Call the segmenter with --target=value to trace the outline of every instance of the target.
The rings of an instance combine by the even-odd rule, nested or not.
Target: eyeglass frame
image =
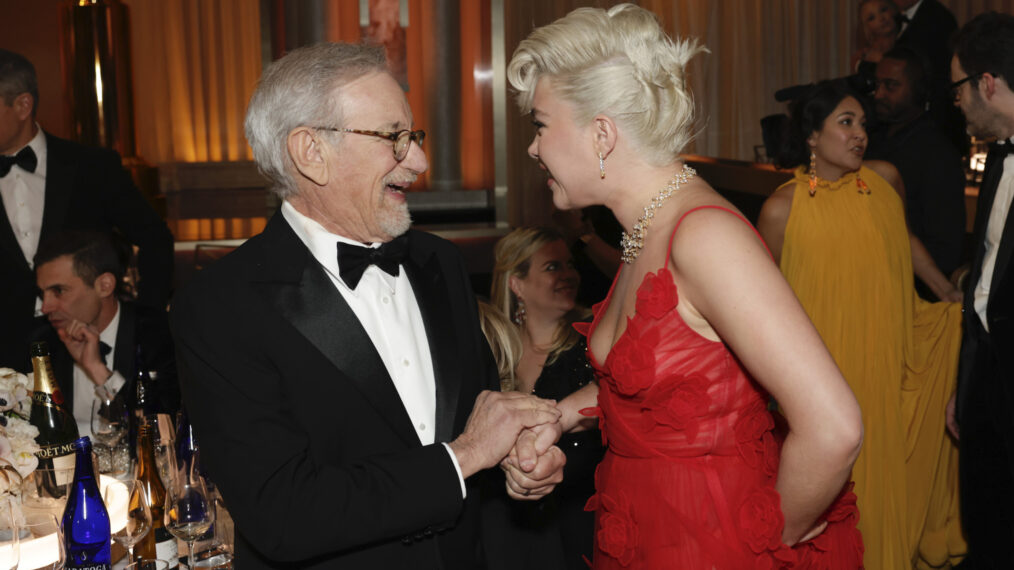
[[[413,141],[421,148],[426,134],[423,130],[414,130],[405,129],[398,131],[380,131],[344,128],[328,127],[313,127],[318,130],[324,130],[357,134],[377,137],[386,139],[392,141],[392,151],[396,160],[400,162],[406,158]],[[399,158],[397,149],[398,141],[404,133],[408,133],[408,142],[405,146],[401,156]]]
[[[951,93],[954,100],[957,100],[960,96],[958,90],[961,86],[967,82],[980,79],[983,75],[990,72],[980,72],[980,73],[969,75],[962,79],[954,82],[950,84],[949,89]]]

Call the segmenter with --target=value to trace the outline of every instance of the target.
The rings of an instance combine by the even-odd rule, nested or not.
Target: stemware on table
[[[193,567],[196,561],[195,544],[200,537],[205,534],[215,521],[216,514],[214,498],[209,494],[206,483],[195,467],[199,462],[194,461],[179,471],[167,489],[164,519],[166,529],[174,536],[188,544],[188,566]]]
[[[118,504],[117,497],[121,502],[125,495],[126,501],[125,524],[120,528],[120,523],[125,521],[112,521],[112,527],[117,530],[112,534],[115,541],[128,550],[129,560],[134,560],[133,552],[134,546],[152,530],[152,516],[143,487],[136,479],[130,479],[109,484],[106,489],[105,494],[106,505]]]

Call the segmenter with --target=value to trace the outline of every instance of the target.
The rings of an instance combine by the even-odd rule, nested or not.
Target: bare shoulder
[[[795,189],[795,184],[785,184],[774,191],[765,201],[760,212],[758,222],[758,228],[769,227],[784,227],[787,222],[791,210]]]
[[[722,254],[730,248],[739,249],[746,247],[751,249],[755,246],[764,247],[754,228],[738,210],[719,196],[719,200],[706,201],[687,207],[675,232],[672,251],[672,261],[678,267],[687,263],[693,264],[699,261],[706,261],[710,256]]]
[[[902,180],[899,172],[895,166],[889,162],[881,160],[865,160],[863,165],[876,173],[892,186],[897,188]]]

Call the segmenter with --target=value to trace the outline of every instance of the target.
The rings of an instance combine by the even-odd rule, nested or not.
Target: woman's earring
[[[817,184],[816,165],[816,156],[815,152],[811,149],[810,160],[809,194],[811,197],[815,196]]]
[[[600,179],[604,179],[606,175],[605,172],[605,166],[604,157],[601,151],[598,155],[600,175]]]
[[[524,326],[526,319],[526,310],[524,301],[520,298],[518,298],[516,308],[513,315],[513,321],[516,325],[520,326]]]

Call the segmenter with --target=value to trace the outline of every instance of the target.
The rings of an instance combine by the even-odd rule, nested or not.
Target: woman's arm
[[[699,311],[750,372],[778,400],[790,428],[782,449],[776,490],[780,493],[785,521],[783,540],[791,546],[818,524],[818,518],[841,491],[862,443],[862,425],[859,405],[798,300],[750,227],[734,216],[718,210],[701,210],[684,219],[673,245],[672,257],[682,301]]]
[[[910,244],[912,265],[914,274],[927,285],[937,298],[943,301],[962,302],[962,294],[940,270],[920,239],[908,230]],[[896,191],[904,204],[906,198],[904,182],[898,170],[891,163],[883,161],[865,161],[864,164],[882,176]]]

